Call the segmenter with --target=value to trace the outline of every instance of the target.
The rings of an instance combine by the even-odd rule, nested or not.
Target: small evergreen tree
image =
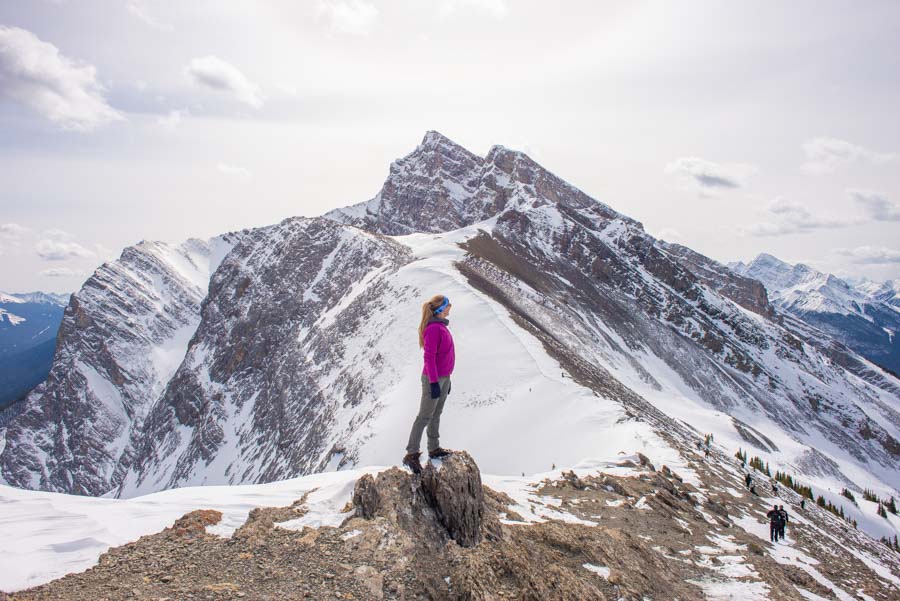
[[[851,491],[850,491],[846,488],[844,488],[841,492],[842,496],[850,500],[855,504],[857,504],[854,496]]]

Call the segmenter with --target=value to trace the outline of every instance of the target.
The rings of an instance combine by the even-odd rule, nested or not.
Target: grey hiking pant
[[[421,374],[422,390],[419,412],[414,422],[406,450],[409,453],[415,453],[420,451],[420,446],[423,430],[427,429],[427,447],[429,452],[439,447],[439,429],[440,419],[450,383],[450,376],[440,377],[438,381],[441,393],[437,399],[431,399],[431,386],[427,374]]]

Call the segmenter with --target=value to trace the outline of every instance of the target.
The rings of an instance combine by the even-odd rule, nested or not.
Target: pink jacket
[[[427,375],[431,383],[437,382],[440,377],[451,376],[455,363],[454,341],[448,327],[444,322],[435,320],[426,324],[423,334],[424,342],[424,365],[422,373]]]

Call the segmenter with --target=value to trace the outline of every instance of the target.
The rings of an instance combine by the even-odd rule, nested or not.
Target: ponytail
[[[434,311],[439,308],[444,301],[445,297],[442,295],[436,295],[422,305],[422,314],[420,323],[418,329],[418,337],[420,349],[424,347],[424,331],[426,326],[434,315]]]

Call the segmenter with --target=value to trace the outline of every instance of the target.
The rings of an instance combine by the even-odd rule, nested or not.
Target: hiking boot
[[[402,462],[405,466],[409,467],[414,474],[421,474],[422,468],[419,458],[421,454],[419,451],[415,453],[407,453],[404,457]]]
[[[429,459],[442,459],[452,454],[454,451],[446,449],[439,447],[429,452]]]

